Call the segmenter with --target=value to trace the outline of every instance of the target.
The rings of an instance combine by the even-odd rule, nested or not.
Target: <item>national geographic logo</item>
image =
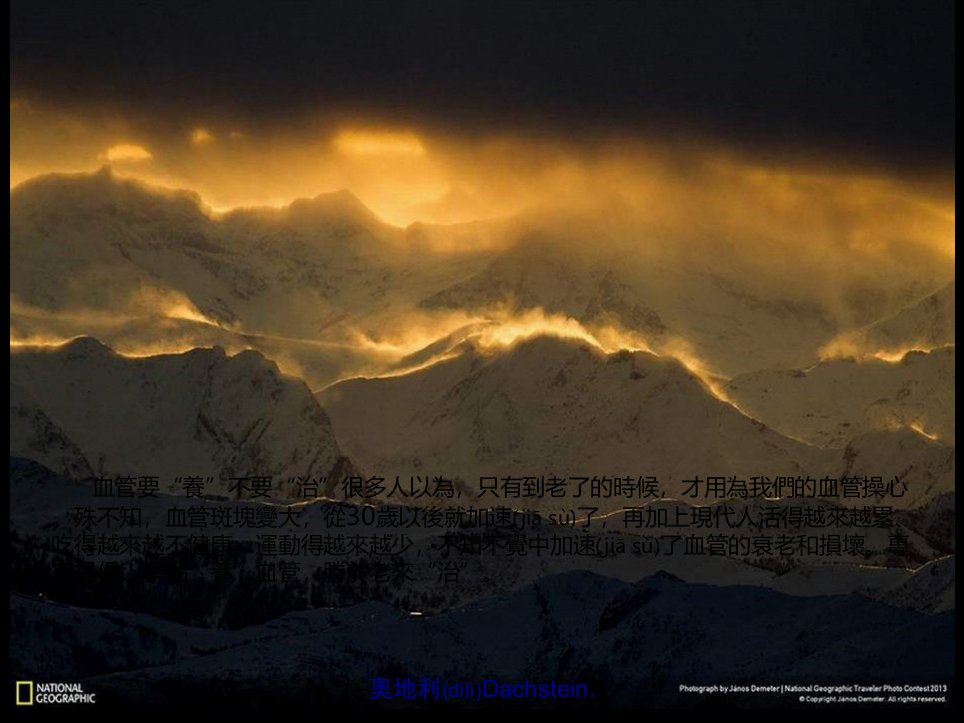
[[[15,685],[15,702],[17,706],[48,705],[96,704],[96,694],[85,692],[82,685],[78,683],[51,682],[37,683],[33,681],[17,681]]]
[[[17,706],[30,706],[34,704],[34,685],[33,681],[17,681],[16,684],[15,701]]]

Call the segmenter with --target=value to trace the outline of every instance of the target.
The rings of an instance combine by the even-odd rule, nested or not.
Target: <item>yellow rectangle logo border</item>
[[[17,681],[15,691],[15,704],[18,706],[30,706],[34,704],[34,681]],[[28,692],[28,696],[26,700],[20,695],[23,688],[26,688]]]

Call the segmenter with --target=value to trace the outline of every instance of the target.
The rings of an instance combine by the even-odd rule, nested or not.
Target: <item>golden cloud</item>
[[[101,156],[102,159],[111,162],[144,161],[153,159],[153,154],[141,145],[126,143],[121,143],[109,147]]]
[[[191,142],[195,145],[204,145],[213,141],[214,137],[212,133],[206,129],[201,127],[193,129],[190,136]]]
[[[332,141],[339,152],[351,155],[394,155],[421,156],[425,154],[426,150],[420,138],[413,133],[404,131],[371,130],[361,129],[348,129],[340,131]]]

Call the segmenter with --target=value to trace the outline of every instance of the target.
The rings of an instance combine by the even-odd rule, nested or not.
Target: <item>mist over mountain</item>
[[[47,311],[152,311],[163,315],[167,307],[223,327],[284,336],[313,335],[348,313],[356,315],[379,305],[390,286],[398,287],[418,270],[416,250],[400,246],[401,231],[379,221],[347,191],[296,202],[283,209],[238,210],[216,219],[203,209],[198,198],[186,193],[161,191],[133,181],[118,179],[106,168],[97,174],[43,177],[21,185],[11,192],[11,293],[21,303]],[[65,278],[66,283],[50,285],[50,278]]]
[[[543,712],[657,708],[900,709],[906,715],[955,704],[956,535],[954,65],[953,0],[536,2],[99,2],[12,0],[10,135],[10,676],[16,707],[84,702],[106,712],[299,717],[434,709]]]
[[[641,347],[688,359],[722,378],[769,368],[803,368],[820,359],[820,350],[860,325],[888,318],[947,281],[939,258],[925,250],[886,257],[866,252],[866,266],[826,279],[804,242],[793,236],[781,242],[781,252],[793,261],[767,266],[763,254],[770,241],[754,228],[741,240],[733,230],[713,234],[696,221],[691,229],[669,229],[641,218],[626,204],[605,204],[567,213],[533,212],[505,220],[447,227],[416,224],[405,230],[381,222],[349,192],[325,194],[280,208],[241,209],[214,215],[191,193],[166,191],[117,177],[106,169],[96,174],[43,177],[21,184],[11,191],[11,323],[21,338],[91,334],[126,351],[166,343],[168,352],[216,342],[233,349],[258,348],[317,388],[355,373],[370,375],[393,368],[399,360],[464,325],[536,311],[569,317],[594,332],[634,338]],[[948,341],[948,287],[933,308],[940,328],[924,336]],[[164,326],[171,319],[197,323],[194,329]],[[140,339],[126,323],[133,319],[147,330]],[[830,247],[826,252],[836,257],[846,250]]]
[[[721,671],[736,668],[761,679],[842,676],[869,656],[882,680],[896,674],[939,675],[948,663],[918,650],[945,638],[954,601],[953,282],[924,255],[904,270],[891,261],[842,279],[842,285],[791,283],[789,268],[765,269],[760,238],[693,237],[685,247],[679,237],[634,225],[618,206],[594,237],[592,216],[529,216],[457,226],[385,224],[350,193],[327,194],[281,207],[210,212],[195,195],[152,188],[103,173],[36,179],[11,192],[11,457],[12,532],[18,584],[29,593],[12,599],[15,619],[40,631],[71,630],[64,644],[23,645],[14,662],[24,676],[68,669],[112,696],[141,698],[160,681],[188,692],[226,669],[243,671],[243,694],[284,678],[299,690],[310,681],[288,665],[292,650],[311,665],[342,670],[344,685],[384,669],[439,674],[571,675],[596,682],[615,703],[669,695],[674,680],[692,680],[709,644]],[[496,503],[548,512],[560,500],[475,498],[480,477],[653,477],[662,497],[644,502],[654,513],[710,503],[756,517],[774,501],[679,499],[685,480],[697,477],[880,477],[901,493],[885,500],[821,499],[795,503],[816,520],[850,505],[887,504],[897,527],[867,527],[862,554],[827,558],[818,554],[479,558],[466,565],[457,584],[440,588],[437,571],[450,562],[444,531],[410,529],[412,559],[421,562],[405,585],[331,585],[325,575],[344,559],[326,554],[300,560],[299,582],[273,583],[254,577],[259,529],[238,531],[232,543],[242,567],[230,581],[216,584],[210,568],[136,554],[109,576],[92,561],[47,548],[46,535],[69,530],[70,510],[89,503],[89,479],[101,475],[158,475],[163,495],[143,508],[158,530],[179,498],[176,477],[212,476],[207,493],[228,498],[232,477],[271,475],[275,502],[303,502],[296,477],[325,481],[302,510],[304,525],[322,531],[348,475],[455,479],[457,499],[374,500],[376,507]],[[524,625],[510,653],[479,646],[478,615],[497,614],[491,625]],[[551,533],[631,549],[647,530],[555,528]],[[630,501],[617,496],[589,502],[615,521]],[[105,635],[118,642],[118,654],[79,654]],[[183,586],[143,576],[155,567],[177,569]],[[612,673],[611,659],[649,671],[639,680]],[[206,508],[258,502],[210,498],[195,505]],[[721,615],[742,632],[737,641],[720,632]],[[428,658],[410,644],[443,639]],[[110,604],[156,614],[86,609]],[[694,529],[706,544],[719,529]],[[405,612],[426,612],[423,629]],[[56,580],[91,580],[76,590]],[[773,541],[787,530],[756,530]],[[374,522],[355,533],[384,533]],[[545,534],[540,526],[512,534]]]
[[[316,444],[337,459],[339,443],[363,470],[430,470],[471,479],[507,466],[529,474],[603,473],[622,466],[669,480],[695,474],[836,473],[871,460],[855,450],[890,444],[911,455],[912,463],[884,457],[922,487],[921,501],[948,488],[954,450],[920,441],[895,442],[906,428],[953,446],[953,346],[911,354],[901,361],[820,359],[825,347],[849,332],[840,308],[816,292],[808,299],[789,287],[785,298],[762,296],[769,283],[747,275],[748,251],[726,239],[699,239],[688,256],[658,233],[644,243],[620,221],[599,226],[601,247],[578,243],[588,218],[581,210],[568,230],[537,213],[494,224],[451,227],[456,246],[443,244],[447,227],[418,225],[405,230],[383,223],[349,192],[327,194],[279,208],[239,209],[219,216],[204,208],[195,194],[156,189],[118,178],[106,169],[94,175],[46,176],[11,191],[11,338],[18,346],[92,335],[125,354],[141,355],[219,345],[233,354],[254,348],[310,383],[332,415],[336,433],[322,432]],[[17,450],[78,476],[114,457],[107,442],[87,443],[62,420],[82,415],[80,399],[44,397],[49,385],[28,374],[12,379]],[[953,283],[922,299],[915,283],[860,296],[862,317],[876,297],[880,321],[860,329],[866,341],[907,341],[913,327],[923,325],[921,343],[952,340]],[[89,363],[94,379],[101,358],[124,367],[152,364],[97,352]],[[285,467],[302,452],[269,449],[270,467]],[[709,262],[695,252],[715,244],[728,251]]]
[[[765,370],[736,377],[725,385],[725,391],[745,412],[788,434],[821,446],[840,446],[855,436],[874,430],[909,428],[953,446],[955,441],[954,386],[955,348],[951,345],[926,352],[910,351],[897,362],[875,358],[861,359],[828,359],[802,370],[773,371]]]
[[[747,287],[741,273],[718,266],[710,270],[697,261],[680,259],[657,250],[649,250],[641,239],[641,259],[592,246],[580,248],[570,242],[544,239],[528,239],[501,254],[467,281],[453,285],[421,301],[423,308],[436,309],[509,307],[522,310],[535,308],[572,317],[591,329],[613,327],[634,332],[656,350],[689,354],[720,375],[814,360],[813,351],[835,335],[840,325],[829,308],[817,302],[789,298],[765,299]]]
[[[955,344],[955,283],[952,281],[941,289],[905,307],[893,315],[856,329],[846,331],[826,345],[822,352],[827,356],[852,356],[861,357],[875,354],[898,357],[910,350],[924,350]]]
[[[332,418],[336,433],[350,456],[364,469],[452,475],[468,480],[500,474],[527,475],[655,475],[673,488],[684,476],[771,470],[803,472],[811,465],[812,453],[808,446],[783,437],[714,397],[704,383],[677,361],[642,352],[624,352],[608,355],[584,342],[538,336],[504,351],[484,352],[470,347],[457,356],[411,374],[368,380],[349,380],[326,388],[317,396]]]

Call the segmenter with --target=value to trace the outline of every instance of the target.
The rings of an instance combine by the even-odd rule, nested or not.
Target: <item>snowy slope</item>
[[[425,473],[458,476],[475,484],[480,476],[531,475],[655,475],[668,496],[680,493],[679,480],[700,476],[809,475],[900,477],[910,488],[904,497],[890,501],[897,508],[920,506],[938,494],[953,490],[954,449],[909,429],[868,433],[827,448],[814,447],[785,436],[746,414],[754,410],[720,401],[704,383],[675,360],[642,352],[606,354],[585,341],[537,335],[506,349],[483,349],[465,341],[435,363],[405,374],[340,382],[319,392],[318,397],[331,415],[336,435],[353,460],[371,474]],[[808,396],[782,393],[768,403],[781,420],[808,419],[788,401],[786,412],[776,400],[809,401]],[[946,402],[932,394],[936,408],[945,410]]]
[[[18,384],[11,382],[10,425],[11,451],[43,463],[73,479],[86,479],[92,476],[94,472],[82,451],[57,424],[52,421],[28,391]]]
[[[846,331],[828,345],[827,350],[830,354],[847,355],[885,354],[889,355],[902,354],[909,349],[927,350],[955,344],[955,282],[952,281],[944,287],[890,316],[855,330]]]
[[[866,330],[867,345],[878,346],[883,349],[930,348],[955,343],[955,283],[951,282],[946,286],[893,316],[875,323]]]
[[[889,604],[929,613],[934,613],[955,609],[955,591],[956,565],[954,556],[949,556],[928,563],[917,569],[909,579],[891,588],[881,599]]]
[[[349,194],[336,194],[301,203],[266,219],[257,211],[239,211],[222,221],[213,220],[190,194],[165,192],[114,177],[106,170],[93,175],[41,177],[16,188],[11,194],[11,223],[12,293],[22,302],[48,309],[116,309],[125,298],[148,286],[183,293],[205,317],[226,325],[242,322],[253,332],[269,321],[271,332],[294,334],[300,314],[284,324],[284,313],[299,305],[316,308],[316,319],[333,309],[327,298],[337,292],[330,283],[347,283],[359,272],[360,258],[381,229]],[[298,220],[311,218],[317,233],[305,240]],[[68,279],[68,284],[50,285],[50,278]]]
[[[411,306],[416,300],[476,271],[490,253],[485,250],[449,254],[380,221],[349,192],[337,192],[297,201],[281,209],[239,209],[218,218],[202,207],[196,194],[163,190],[115,177],[106,169],[94,174],[43,176],[20,185],[11,192],[11,295],[14,311],[34,316],[32,334],[44,331],[43,321],[52,317],[50,326],[68,327],[66,336],[97,335],[106,341],[129,340],[117,327],[127,321],[162,318],[189,319],[213,327],[213,332],[230,331],[245,335],[250,345],[268,354],[296,358],[306,356],[305,344],[311,346],[307,367],[326,363],[318,342],[350,342],[358,332],[377,334],[400,305]],[[194,335],[182,328],[180,338],[197,346],[206,344],[204,328]],[[331,370],[321,369],[311,381],[318,384],[331,381]]]
[[[350,608],[290,613],[264,624],[236,631],[192,627],[166,621],[150,615],[119,610],[98,610],[61,604],[13,592],[10,597],[11,619],[11,667],[45,678],[75,678],[116,671],[163,665],[222,651],[262,639],[284,638],[299,634],[316,633],[334,626],[370,623],[374,620],[400,617],[399,612],[379,603],[364,603]],[[38,645],[37,633],[46,639]],[[45,636],[56,629],[56,634]]]
[[[946,555],[929,544],[929,533],[907,518],[900,521],[912,551],[902,557],[886,551],[890,529],[866,528],[860,531],[866,538],[867,556],[784,555],[739,557],[717,554],[641,554],[633,549],[636,540],[662,531],[622,527],[619,514],[586,530],[544,525],[505,530],[487,529],[484,533],[507,542],[537,535],[571,537],[582,546],[586,536],[596,540],[605,555],[517,555],[504,550],[484,555],[462,555],[446,549],[446,537],[453,529],[415,526],[403,529],[413,546],[401,557],[413,563],[408,579],[375,592],[370,586],[357,588],[340,580],[341,591],[335,598],[345,605],[375,598],[404,608],[436,613],[496,594],[520,589],[547,575],[583,570],[630,582],[658,572],[668,572],[686,582],[720,585],[756,585],[804,596],[856,593],[876,599],[910,578],[913,568]],[[73,511],[91,504],[91,485],[62,478],[31,461],[10,459],[10,531],[20,539],[47,539],[51,534],[72,539],[78,530]],[[42,560],[16,560],[24,579],[31,581],[22,590],[47,593],[59,601],[85,605],[122,604],[110,589],[88,591],[60,587],[51,591]],[[304,506],[297,522],[317,534],[346,534],[346,528],[338,525],[336,511],[363,511],[349,504],[318,501]],[[168,527],[167,511],[173,506],[185,506],[184,496],[161,495],[137,500],[144,522],[156,534],[180,534],[182,530]],[[307,578],[331,563],[345,563],[346,557],[335,553],[292,557],[300,564],[300,574]],[[217,508],[231,512],[237,506],[252,507],[255,517],[261,517],[263,502],[194,498],[189,504],[196,509]],[[219,621],[222,604],[209,609],[195,602],[187,620]],[[231,539],[253,546],[263,529],[255,527],[232,528]],[[456,583],[439,584],[441,565],[464,562]],[[383,534],[390,530],[373,520],[353,527],[349,533],[358,535]],[[772,502],[728,502],[737,519],[746,507],[755,516],[759,508]],[[705,538],[721,532],[713,527],[691,528],[690,533]],[[92,553],[83,557],[94,563],[117,559]],[[755,531],[775,538],[787,530],[776,528]],[[152,583],[133,577],[127,584],[127,590]],[[219,588],[227,596],[235,587],[222,582]],[[251,589],[235,591],[244,599],[251,599]],[[657,503],[671,511],[679,503]],[[827,513],[829,505],[810,502],[805,506],[822,506]],[[827,531],[848,534],[847,528]],[[165,604],[158,609],[158,615],[170,607]]]
[[[198,347],[221,347],[231,354],[251,349],[257,350],[276,363],[283,372],[303,379],[313,388],[320,388],[339,379],[368,370],[372,372],[382,371],[393,363],[393,358],[377,354],[358,346],[339,342],[247,333],[188,318],[174,318],[158,313],[117,317],[106,315],[38,315],[34,312],[11,312],[10,323],[12,346],[29,345],[33,343],[62,343],[81,336],[92,336],[119,353],[139,356],[182,352]]]
[[[11,294],[28,304],[47,309],[70,308],[115,308],[144,283],[170,275],[176,263],[184,273],[180,283],[207,285],[209,298],[204,304],[212,315],[217,310],[213,301],[227,292],[226,284],[214,285],[216,278],[205,270],[212,261],[227,254],[208,233],[208,226],[197,197],[187,192],[148,192],[136,183],[119,181],[106,168],[97,174],[43,177],[26,182],[10,192],[11,221],[10,253],[11,261]],[[153,258],[153,263],[145,269],[137,258]],[[230,310],[223,309],[224,316],[230,317]]]
[[[197,349],[183,354],[133,358],[118,355],[92,338],[81,338],[62,346],[38,349],[26,347],[11,354],[11,454],[37,459],[60,472],[75,472],[79,464],[75,451],[97,475],[159,475],[163,484],[172,484],[176,475],[216,476],[225,487],[230,476],[274,475],[286,483],[288,475],[327,475],[347,470],[325,414],[302,381],[281,375],[276,366],[255,351],[228,357],[222,349]]]
[[[349,455],[367,472],[444,474],[475,481],[481,475],[657,475],[673,493],[680,479],[697,474],[756,474],[778,469],[785,473],[804,470],[813,459],[814,449],[778,434],[714,397],[705,385],[677,361],[638,351],[608,355],[587,343],[540,335],[503,351],[484,352],[469,346],[455,357],[405,375],[373,379],[348,380],[325,389],[317,395],[331,415],[336,434]]]
[[[927,352],[911,352],[895,363],[877,359],[835,359],[823,361],[806,370],[778,371],[760,371],[737,377],[725,385],[725,391],[743,410],[781,432],[821,446],[842,446],[855,437],[870,431],[914,428],[949,445],[954,445],[955,349],[951,346]]]
[[[679,683],[715,683],[737,679],[775,682],[852,681],[854,669],[863,670],[861,682],[944,680],[953,675],[953,618],[947,613],[930,617],[850,596],[799,598],[757,588],[696,586],[662,573],[629,585],[586,572],[550,577],[523,589],[434,617],[408,618],[373,609],[342,625],[312,624],[314,618],[332,619],[332,613],[323,609],[301,614],[306,629],[268,637],[247,629],[233,634],[244,641],[221,652],[179,658],[165,665],[145,667],[134,658],[129,671],[88,678],[85,682],[106,700],[136,700],[163,707],[187,700],[215,708],[242,705],[257,708],[283,690],[283,703],[300,706],[368,703],[374,677],[440,677],[451,680],[576,681],[586,683],[602,705],[696,704],[700,697],[678,697]],[[38,625],[30,646],[43,646],[68,614],[74,631],[110,626],[100,611],[33,608],[34,619],[46,612],[47,621]],[[18,673],[31,674],[32,655],[22,655]],[[114,618],[113,627],[123,632],[125,620]]]
[[[889,498],[887,502],[895,507],[904,509],[924,506],[933,499],[955,490],[955,448],[934,441],[911,430],[902,430],[894,432],[873,432],[853,439],[843,450],[842,459],[829,473],[839,478],[846,476],[882,476],[886,481],[894,474],[906,484],[907,490],[899,499]]]
[[[719,263],[671,255],[665,258],[642,244],[628,253],[607,249],[604,242],[599,245],[541,236],[525,237],[468,280],[456,283],[422,301],[423,307],[479,309],[507,307],[523,311],[536,308],[570,316],[593,330],[611,326],[641,335],[654,350],[678,351],[682,339],[687,353],[698,358],[706,368],[727,376],[767,367],[815,362],[815,350],[835,335],[837,327],[829,311],[813,301],[790,298],[766,298],[743,285],[738,274],[724,274]]]
[[[901,512],[900,516],[905,526],[918,530],[929,539],[934,547],[945,555],[954,553],[956,549],[956,493],[952,491],[934,497],[927,504],[916,509]]]

